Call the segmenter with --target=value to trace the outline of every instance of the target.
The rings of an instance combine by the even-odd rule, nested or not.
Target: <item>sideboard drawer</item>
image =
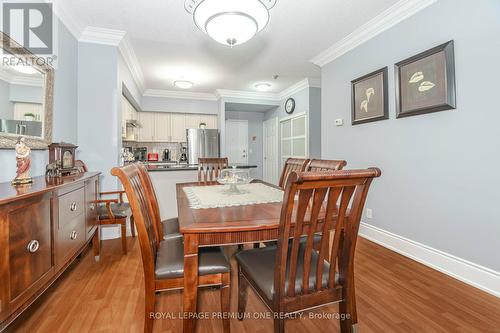
[[[21,303],[32,294],[31,288],[36,282],[44,277],[52,269],[52,249],[51,226],[50,222],[51,206],[50,194],[49,194],[26,200],[20,204],[18,203],[11,205],[12,209],[7,213],[9,232],[9,277],[10,283],[9,302]]]
[[[56,253],[57,261],[57,266],[59,267],[69,260],[83,245],[86,241],[85,218],[85,214],[81,214],[70,221],[63,221],[59,220],[60,229],[58,230],[57,237],[57,249]]]
[[[59,229],[61,229],[61,224],[66,222],[71,221],[80,215],[85,213],[85,192],[83,187],[78,189],[60,196],[58,209],[59,213]]]

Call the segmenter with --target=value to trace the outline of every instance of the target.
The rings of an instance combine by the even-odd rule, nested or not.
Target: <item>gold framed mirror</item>
[[[32,149],[40,150],[47,149],[52,140],[53,120],[53,97],[54,69],[42,59],[38,57],[12,39],[4,33],[0,31],[0,47],[2,51],[2,60],[0,64],[0,149],[14,149],[18,138],[23,136],[27,145]]]

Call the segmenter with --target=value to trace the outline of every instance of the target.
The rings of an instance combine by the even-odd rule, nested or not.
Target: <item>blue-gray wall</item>
[[[146,96],[148,95],[142,97],[142,102],[141,106],[144,111],[165,112],[184,113],[207,114],[218,114],[218,102],[215,100],[206,100],[186,99],[162,97]]]
[[[277,117],[280,119],[288,117],[302,113],[306,113],[308,116],[309,148],[309,158],[321,158],[321,140],[322,142],[321,133],[321,88],[305,88],[289,96],[284,100],[280,102],[278,107],[274,110],[269,111],[265,113],[265,120]],[[285,112],[284,107],[285,103],[288,98],[293,98],[296,104],[294,113],[290,115]],[[280,145],[279,151],[280,159],[279,158],[281,164],[281,143]],[[280,131],[281,126],[279,126]]]
[[[225,111],[225,118],[227,119],[248,120],[248,146],[249,150],[248,159],[248,164],[257,165],[257,168],[251,170],[251,175],[253,178],[262,179],[263,177],[263,127],[264,113],[260,112]],[[255,136],[255,142],[253,139]]]
[[[119,165],[119,157],[121,145],[121,111],[119,111],[119,103],[121,92],[121,84],[118,78],[118,48],[113,46],[85,43],[79,43],[78,52],[78,145],[78,157],[86,162],[89,169],[102,171],[101,187],[105,191],[117,189],[117,179],[109,174],[111,169]]]
[[[500,174],[497,170],[500,163],[499,147],[500,139],[500,113],[497,105],[500,50],[500,0],[469,1],[441,0],[325,66],[322,71],[322,157],[329,159],[346,159],[350,168],[381,167],[383,176],[374,182],[366,207],[373,209],[373,219],[364,221],[377,227],[500,272],[500,262],[498,258],[500,227],[498,215]],[[394,63],[452,39],[455,43],[457,95],[457,109],[395,120]],[[389,93],[390,119],[357,126],[350,126],[351,99],[350,81],[383,66],[389,66]],[[333,121],[343,117],[346,125],[336,128]]]
[[[10,92],[10,83],[2,80],[0,80],[0,119],[13,119],[13,105],[10,100],[9,96]]]
[[[55,142],[60,141],[64,141],[76,143],[77,139],[77,97],[76,93],[77,89],[77,65],[78,61],[77,52],[77,47],[78,43],[74,36],[68,31],[62,22],[58,22],[58,65],[55,71],[55,75],[53,121],[53,139]],[[0,182],[5,182],[10,181],[15,177],[16,171],[15,154],[14,150],[0,150]],[[43,175],[45,171],[45,167],[48,161],[48,151],[33,151],[32,156],[32,176]]]

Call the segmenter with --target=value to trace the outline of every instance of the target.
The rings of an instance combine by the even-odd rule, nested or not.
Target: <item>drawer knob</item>
[[[78,237],[78,233],[76,231],[72,231],[70,235],[70,239],[73,240],[74,240]]]
[[[75,202],[71,203],[70,208],[71,211],[76,211],[77,209],[77,204],[78,203]]]
[[[39,241],[35,240],[31,240],[28,244],[27,249],[30,253],[34,253],[38,251],[39,247]]]

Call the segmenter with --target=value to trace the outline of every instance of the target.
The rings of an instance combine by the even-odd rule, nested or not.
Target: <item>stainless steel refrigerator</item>
[[[198,158],[215,158],[219,157],[219,133],[217,129],[187,129],[187,144],[188,164],[198,164]]]

